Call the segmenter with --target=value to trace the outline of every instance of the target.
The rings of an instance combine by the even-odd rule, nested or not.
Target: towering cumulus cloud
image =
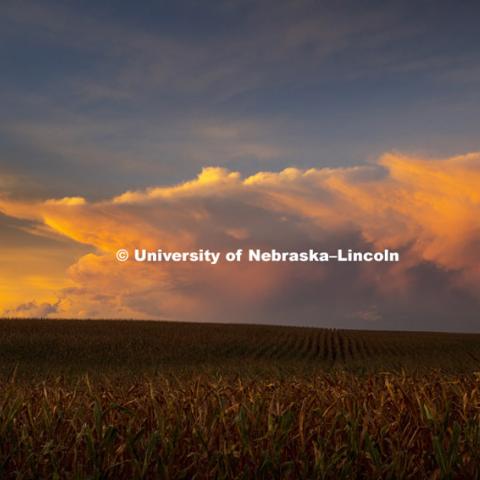
[[[475,153],[444,159],[426,159],[392,153],[384,155],[376,164],[349,168],[299,170],[288,168],[278,173],[260,172],[247,178],[221,168],[204,168],[196,179],[179,185],[127,192],[109,200],[92,203],[77,197],[33,203],[2,198],[0,208],[5,215],[34,222],[74,241],[89,245],[92,249],[69,267],[64,287],[56,291],[55,308],[43,308],[52,316],[158,318],[204,321],[208,320],[299,324],[364,328],[477,329],[480,321],[480,154]],[[339,248],[365,250],[389,248],[401,252],[401,262],[389,264],[306,264],[220,263],[216,265],[184,263],[172,264],[117,262],[114,255],[118,248],[138,248],[188,251],[203,248],[221,251],[240,248],[259,248],[295,251],[311,248],[333,251]],[[40,306],[44,299],[29,299],[10,314],[29,314],[26,305]]]

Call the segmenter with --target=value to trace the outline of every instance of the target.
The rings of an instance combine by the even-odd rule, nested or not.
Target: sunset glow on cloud
[[[205,167],[196,179],[175,185],[128,191],[110,199],[95,201],[76,196],[38,202],[3,196],[0,200],[0,211],[9,218],[29,222],[31,235],[51,235],[66,239],[65,252],[70,244],[82,244],[86,251],[71,259],[61,286],[56,273],[44,275],[45,289],[23,300],[1,297],[0,303],[5,315],[97,318],[106,317],[172,319],[180,320],[291,323],[380,328],[418,328],[436,321],[439,329],[449,328],[447,320],[461,302],[463,310],[458,327],[470,329],[480,306],[480,188],[480,153],[473,153],[442,159],[430,159],[388,152],[374,164],[341,168],[285,169],[279,172],[259,172],[247,177],[220,167]],[[288,250],[353,248],[358,249],[391,249],[401,252],[401,261],[394,264],[227,264],[209,265],[185,263],[165,264],[118,263],[114,255],[118,248],[139,248],[171,250],[258,248]],[[27,262],[29,257],[27,248],[18,263]]]
[[[480,125],[480,50],[479,7],[473,2],[318,2],[311,0],[125,2],[5,0],[0,18],[0,34],[3,65],[0,86],[0,316],[162,319],[307,325],[330,327],[480,331],[479,267]],[[115,260],[119,248],[132,254],[135,248],[182,252],[203,249],[225,253],[231,250],[326,251],[399,252],[399,263],[284,262],[154,263]]]

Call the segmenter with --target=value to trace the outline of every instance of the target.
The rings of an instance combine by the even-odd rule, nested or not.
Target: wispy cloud
[[[404,4],[347,2],[333,6],[313,1],[209,2],[170,2],[139,6],[41,2],[6,2],[2,7],[0,35],[8,53],[0,90],[3,107],[0,117],[0,170],[31,175],[55,196],[73,191],[72,176],[79,190],[91,195],[98,190],[109,196],[131,186],[139,189],[152,181],[169,183],[191,177],[204,164],[218,165],[248,174],[258,170],[278,170],[288,165],[307,166],[325,157],[336,165],[349,165],[394,147],[403,150],[425,148],[432,153],[477,149],[478,97],[473,79],[478,69],[478,33],[471,8]]]

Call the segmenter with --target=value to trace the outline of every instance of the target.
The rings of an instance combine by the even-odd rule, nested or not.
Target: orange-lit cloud
[[[91,247],[91,252],[72,263],[66,274],[65,285],[54,292],[56,300],[45,303],[43,298],[27,298],[17,307],[8,309],[7,314],[29,315],[42,310],[50,316],[160,318],[205,320],[283,322],[355,326],[373,318],[376,326],[407,328],[416,326],[414,317],[438,319],[441,328],[449,328],[447,316],[456,312],[465,318],[464,329],[474,329],[475,311],[480,305],[480,153],[475,153],[444,159],[428,159],[394,153],[381,156],[377,164],[348,168],[302,170],[289,168],[277,173],[263,171],[243,179],[239,173],[219,168],[205,168],[196,179],[179,185],[127,192],[110,200],[92,203],[78,197],[50,200],[34,204],[7,198],[0,199],[0,209],[8,216],[35,222],[37,226]],[[222,264],[218,265],[117,263],[113,255],[118,248],[139,248],[172,250],[258,248],[288,250],[316,249],[333,251],[340,248],[400,250],[402,256],[399,264],[300,265],[296,264]]]

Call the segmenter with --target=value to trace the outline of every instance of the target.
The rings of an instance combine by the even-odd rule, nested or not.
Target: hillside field
[[[51,375],[119,373],[136,375],[170,373],[177,374],[206,371],[210,373],[255,374],[270,374],[282,373],[309,374],[317,370],[347,369],[354,372],[378,370],[382,371],[419,370],[434,368],[455,373],[480,369],[480,335],[445,333],[362,331],[271,326],[130,321],[66,320],[2,320],[0,324],[0,371],[7,376],[15,367],[18,378]]]
[[[160,322],[36,320],[0,320],[0,479],[48,479],[317,479],[480,478],[480,335],[400,332],[351,331],[245,325],[189,324]]]

